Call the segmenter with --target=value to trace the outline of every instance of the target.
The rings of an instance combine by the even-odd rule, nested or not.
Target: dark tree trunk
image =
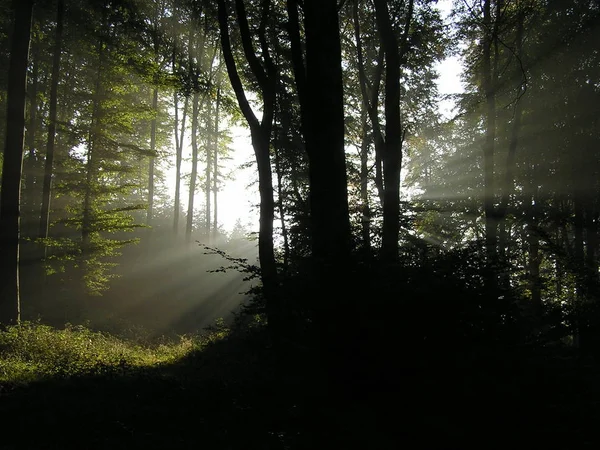
[[[363,250],[366,256],[371,255],[371,216],[368,191],[368,187],[369,171],[368,167],[369,143],[367,117],[367,111],[363,102],[363,109],[361,112],[361,118],[362,138],[360,154],[360,188],[361,210],[361,231]]]
[[[496,130],[496,108],[494,75],[492,65],[492,47],[496,38],[492,30],[495,29],[492,18],[491,7],[492,0],[485,0],[483,6],[484,10],[483,25],[483,54],[481,74],[483,92],[486,106],[485,115],[485,138],[483,150],[484,164],[484,203],[485,225],[485,244],[488,267],[487,286],[491,291],[495,291],[497,286],[497,279],[494,268],[497,258],[497,220],[495,208],[494,161]]]
[[[382,248],[382,257],[388,261],[396,261],[398,257],[399,243],[400,199],[400,175],[402,159],[402,144],[403,136],[400,107],[400,70],[401,64],[399,44],[394,32],[386,0],[376,0],[375,3],[377,23],[380,30],[382,45],[385,55],[385,100],[384,107],[386,120],[385,129],[385,141],[383,153],[383,172],[384,186]],[[409,11],[406,21],[406,37],[412,18],[412,0],[409,4]]]
[[[498,213],[499,227],[498,244],[499,258],[505,264],[509,261],[510,257],[509,250],[507,217],[510,200],[514,190],[514,171],[522,117],[522,96],[524,95],[526,87],[525,83],[526,79],[525,75],[522,71],[522,64],[515,72],[514,80],[520,83],[516,87],[517,96],[513,119],[506,163],[506,167],[501,199]],[[523,13],[520,9],[518,17],[515,56],[522,62],[523,52],[522,53],[523,30]],[[505,273],[506,267],[504,267],[501,283],[503,288],[508,289],[510,284],[509,274]],[[532,297],[537,297],[538,292],[532,291]],[[537,304],[538,300],[533,300]]]
[[[211,121],[212,119],[212,102],[209,102],[206,117],[206,131],[207,129],[205,147],[206,156],[205,179],[205,233],[207,241],[210,243],[211,239],[211,199],[212,181],[211,176],[213,167],[212,163],[213,143],[212,129],[213,125]]]
[[[280,152],[276,143],[274,150],[275,164],[275,168],[277,179],[277,189],[278,199],[277,204],[281,227],[281,233],[283,240],[284,252],[283,259],[284,271],[288,269],[290,257],[290,250],[287,227],[285,220],[285,212],[283,200],[283,175],[280,162]]]
[[[336,0],[326,0],[318,2],[312,1],[305,2],[306,68],[306,106],[308,123],[304,127],[307,153],[309,157],[310,198],[313,256],[318,264],[322,262],[329,266],[337,266],[348,260],[350,252],[350,233],[345,154],[344,145],[344,119],[341,53],[337,4]]]
[[[537,170],[535,162],[532,162],[532,168],[527,187],[526,206],[525,212],[528,224],[528,233],[527,237],[528,249],[528,281],[533,309],[537,319],[541,319],[542,305],[540,270],[541,261],[540,248],[540,237],[537,230],[539,226],[539,208],[538,204],[540,200],[538,190],[536,187]]]
[[[64,13],[64,0],[58,0],[57,11],[57,24],[54,49],[50,94],[49,121],[43,182],[42,203],[40,214],[40,219],[39,238],[48,238],[51,195],[56,133],[57,109],[58,87],[60,72],[60,65],[62,48]]]
[[[259,41],[264,64],[264,68],[254,51],[243,0],[235,0],[237,18],[245,57],[261,89],[263,104],[263,114],[260,122],[256,117],[247,99],[234,59],[229,36],[228,14],[225,0],[218,0],[218,18],[223,55],[231,84],[242,112],[250,127],[252,143],[257,163],[259,182],[260,208],[259,231],[259,257],[268,321],[272,335],[277,341],[282,332],[281,307],[278,296],[278,277],[273,242],[274,198],[270,151],[270,139],[272,130],[275,101],[275,91],[277,72],[270,55],[266,40],[265,29],[270,9],[270,0],[262,2],[262,18],[259,30]]]
[[[19,272],[20,196],[24,142],[25,110],[28,56],[33,8],[33,0],[14,0],[12,6],[15,13],[8,72],[6,140],[3,159],[2,186],[0,197],[0,324],[16,324],[20,319]]]
[[[353,18],[355,38],[357,49],[357,56],[360,88],[362,100],[361,103],[361,119],[362,139],[360,155],[361,161],[360,171],[361,187],[360,193],[361,201],[362,240],[364,253],[368,256],[371,252],[371,247],[370,230],[371,218],[368,191],[368,180],[369,176],[368,161],[370,141],[369,136],[368,120],[370,113],[371,104],[374,99],[370,98],[367,88],[367,84],[361,40],[358,0],[354,0],[353,5]],[[373,127],[373,133],[380,137],[380,133],[377,115],[372,115]],[[381,177],[381,182],[379,190],[381,196],[383,193],[383,178]],[[376,173],[381,174],[379,166]]]
[[[215,244],[218,236],[218,202],[217,204],[218,196],[218,160],[219,138],[219,120],[220,114],[221,92],[220,88],[217,88],[217,94],[215,112],[214,137],[213,166],[213,237],[213,241]]]
[[[21,235],[27,237],[31,237],[35,235],[34,229],[35,223],[34,218],[39,209],[37,204],[39,192],[37,192],[38,174],[37,172],[39,155],[36,146],[36,139],[38,120],[38,89],[40,84],[39,67],[40,42],[36,37],[36,32],[32,30],[32,37],[30,45],[30,50],[32,63],[31,76],[31,83],[27,95],[29,99],[29,106],[28,111],[29,117],[26,136],[26,145],[27,151],[24,159],[21,204],[22,217],[26,218],[21,223]]]

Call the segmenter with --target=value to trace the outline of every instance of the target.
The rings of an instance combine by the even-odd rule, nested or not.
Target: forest
[[[561,448],[599,448],[600,401],[600,1],[587,0],[0,0],[0,334],[0,449],[275,449],[362,448],[366,449]],[[460,88],[443,86],[452,64],[460,65]],[[238,155],[241,144],[252,158]]]

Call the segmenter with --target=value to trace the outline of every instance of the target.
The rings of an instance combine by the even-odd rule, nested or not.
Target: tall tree
[[[403,125],[401,121],[400,106],[401,87],[400,82],[400,68],[408,50],[408,38],[413,16],[414,4],[413,0],[409,0],[401,40],[399,44],[392,22],[386,0],[375,0],[375,6],[377,23],[380,31],[381,43],[385,57],[385,100],[384,107],[386,120],[385,129],[385,141],[383,153],[384,194],[383,205],[383,229],[382,256],[389,261],[395,261],[398,256],[398,250],[400,215],[400,175],[402,160]]]
[[[2,185],[0,197],[0,323],[5,324],[17,323],[20,319],[19,266],[20,210],[20,192],[23,160],[27,71],[33,7],[34,0],[14,0],[12,4],[14,12],[14,19],[8,75],[7,114],[6,140],[3,156]]]
[[[216,242],[218,235],[218,172],[219,154],[218,150],[220,141],[219,136],[219,125],[221,101],[221,88],[218,84],[217,89],[215,110],[214,131],[214,135],[213,139],[214,143],[213,160],[213,184],[212,188],[213,192],[213,234],[212,241]]]
[[[484,0],[483,7],[483,20],[481,24],[481,29],[483,34],[482,45],[481,83],[486,106],[485,115],[485,140],[483,145],[484,167],[484,201],[485,223],[485,241],[488,264],[491,268],[497,261],[497,220],[495,204],[494,160],[496,133],[496,74],[497,60],[493,58],[494,47],[498,45],[497,35],[500,6],[498,1],[496,5],[496,14],[493,15],[492,0]],[[495,289],[497,281],[494,271],[490,270],[488,281],[489,289]]]
[[[253,39],[249,26],[244,0],[235,0],[236,17],[245,59],[258,85],[262,101],[262,116],[259,120],[252,109],[243,86],[234,56],[230,37],[229,10],[226,0],[218,0],[218,17],[223,55],[230,81],[240,108],[250,128],[252,142],[258,169],[260,202],[259,235],[259,258],[267,312],[272,330],[276,333],[279,326],[280,306],[277,296],[278,277],[273,244],[274,198],[270,151],[270,146],[276,96],[277,71],[271,56],[267,38],[267,27],[271,11],[271,0],[265,0],[260,4],[259,15],[258,39],[262,61],[254,50]]]
[[[64,20],[64,0],[58,0],[57,8],[56,29],[53,57],[50,94],[49,120],[43,182],[42,201],[40,214],[39,235],[40,238],[48,238],[50,208],[53,170],[55,151],[57,116],[58,88],[60,75],[60,68],[63,36]]]
[[[200,94],[198,90],[195,90],[193,95],[192,104],[191,131],[192,162],[189,185],[188,208],[186,222],[186,241],[191,243],[191,237],[193,228],[194,210],[194,200],[196,188],[198,161],[198,130],[197,132],[200,106],[199,104]]]
[[[340,34],[337,4],[334,0],[322,2],[309,1],[304,4],[305,62],[302,57],[298,11],[298,3],[294,0],[289,0],[288,5],[293,64],[298,96],[301,106],[302,126],[309,162],[310,210],[313,258],[320,263],[333,266],[347,260],[350,252],[350,232],[344,140],[344,113]]]

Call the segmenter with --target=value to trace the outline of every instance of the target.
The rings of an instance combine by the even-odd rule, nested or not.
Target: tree
[[[40,214],[40,218],[39,237],[44,239],[48,237],[53,168],[55,151],[57,116],[58,87],[60,74],[60,67],[62,47],[64,20],[64,0],[59,0],[57,6],[57,23],[54,48],[51,83],[48,132],[45,161],[42,197],[42,202]]]
[[[0,324],[10,324],[20,321],[19,265],[20,209],[20,190],[22,171],[25,117],[25,107],[28,57],[33,9],[33,0],[13,0],[14,20],[9,66],[6,140],[3,156],[2,185],[0,196],[0,294]]]
[[[245,59],[256,81],[262,100],[262,117],[259,121],[252,109],[246,95],[233,53],[230,36],[229,13],[226,0],[218,0],[218,17],[223,55],[230,81],[240,108],[250,128],[252,143],[256,159],[259,179],[260,208],[259,231],[259,259],[267,312],[272,330],[277,334],[280,326],[278,322],[280,311],[277,294],[278,284],[278,277],[274,251],[273,237],[274,203],[273,185],[270,152],[270,145],[275,103],[275,91],[277,72],[270,53],[267,37],[267,22],[272,9],[270,0],[263,1],[259,10],[259,18],[258,39],[262,56],[261,62],[253,47],[253,41],[248,23],[248,17],[243,0],[235,0],[236,17]]]
[[[290,34],[297,91],[301,107],[302,129],[309,161],[310,211],[312,246],[312,255],[316,262],[332,268],[348,259],[350,252],[350,233],[344,141],[344,113],[340,34],[337,4],[334,0],[323,2],[306,2],[304,6],[305,62],[302,57],[297,7],[297,2],[290,0],[287,5],[290,22]]]

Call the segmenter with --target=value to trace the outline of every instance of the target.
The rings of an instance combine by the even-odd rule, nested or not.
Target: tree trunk
[[[370,141],[369,134],[368,121],[372,99],[369,98],[362,48],[359,15],[359,5],[358,0],[354,0],[353,5],[353,19],[355,38],[357,50],[358,70],[361,95],[361,120],[362,140],[360,154],[361,161],[360,170],[361,187],[360,192],[361,202],[362,242],[365,255],[369,256],[371,252],[370,228],[371,220],[368,191],[368,182],[369,176],[368,161]],[[378,135],[378,122],[376,117],[373,126],[373,133]],[[381,183],[381,194],[383,191],[383,186]]]
[[[213,125],[211,121],[212,117],[212,102],[208,102],[208,109],[206,115],[206,137],[205,148],[206,156],[205,179],[205,232],[206,238],[209,244],[211,243],[211,199],[212,181],[211,176],[213,167],[212,162],[213,145],[212,128]]]
[[[57,110],[58,85],[60,74],[60,65],[62,48],[64,13],[64,0],[58,0],[57,11],[57,24],[54,49],[50,95],[49,120],[43,183],[42,202],[40,218],[39,238],[48,238],[49,226],[50,204],[51,200],[53,167],[56,132]]]
[[[155,156],[151,155],[149,162],[148,189],[148,199],[147,220],[146,222],[148,226],[152,224],[154,209],[154,182],[155,160]],[[150,150],[153,154],[156,150],[156,138],[157,118],[156,118],[158,103],[158,89],[155,85],[153,89],[152,104],[152,110],[155,115],[151,122]]]
[[[192,120],[191,136],[192,152],[192,164],[190,178],[188,202],[188,208],[186,226],[186,242],[191,242],[191,238],[194,218],[194,201],[196,185],[198,158],[197,130],[199,111],[199,92],[195,91],[193,95]]]
[[[337,5],[336,0],[325,0],[317,3],[313,0],[305,3],[306,67],[307,94],[306,99],[308,124],[304,127],[307,153],[309,157],[309,171],[312,244],[313,256],[318,265],[322,263],[336,269],[340,263],[347,262],[350,252],[350,233],[345,154],[344,145],[344,118],[341,49]]]
[[[377,22],[385,55],[385,100],[384,107],[386,120],[385,129],[385,142],[383,150],[383,173],[384,187],[382,245],[382,256],[386,261],[393,262],[397,260],[399,247],[400,197],[400,177],[402,158],[402,142],[403,136],[400,107],[400,69],[401,63],[399,45],[392,24],[386,0],[376,0],[375,5]],[[409,5],[409,11],[406,21],[408,28],[412,19],[412,0]]]
[[[26,136],[26,144],[27,150],[23,165],[23,175],[21,205],[22,217],[27,219],[21,222],[21,236],[30,237],[34,236],[35,232],[32,232],[35,222],[33,219],[38,210],[36,206],[37,200],[37,179],[38,157],[36,145],[36,139],[38,120],[38,88],[40,83],[39,76],[39,60],[40,46],[39,39],[36,38],[36,32],[32,29],[32,37],[30,45],[30,51],[32,64],[31,77],[31,84],[27,94],[29,101],[29,117]]]
[[[275,168],[277,179],[277,187],[278,199],[277,204],[279,216],[280,217],[281,233],[283,240],[284,249],[283,262],[284,269],[286,272],[289,266],[290,254],[290,249],[287,228],[285,220],[285,213],[283,201],[283,185],[282,187],[283,177],[280,161],[280,153],[276,144],[274,150],[275,164]]]
[[[28,57],[33,7],[33,0],[13,0],[12,6],[15,13],[8,72],[6,140],[3,157],[2,187],[0,195],[0,323],[5,325],[17,323],[20,319],[19,270],[20,196],[24,143],[25,111]]]
[[[525,212],[528,224],[528,234],[527,238],[529,254],[528,269],[528,281],[533,309],[536,319],[541,319],[542,309],[541,285],[540,272],[541,259],[540,252],[540,240],[539,233],[536,231],[539,225],[539,202],[537,184],[537,174],[536,163],[532,162],[532,172],[529,178],[526,208]]]
[[[363,103],[361,117],[362,139],[360,153],[360,188],[361,210],[361,231],[363,250],[366,256],[370,256],[371,252],[371,216],[368,191],[368,187],[369,171],[368,167],[369,145],[368,129],[366,105]]]
[[[514,190],[514,173],[517,149],[522,119],[522,97],[525,92],[525,74],[521,72],[522,64],[518,68],[515,72],[515,78],[519,83],[516,89],[517,95],[509,144],[506,165],[503,189],[498,214],[499,225],[498,246],[500,260],[506,265],[510,258],[509,251],[507,215],[511,196]],[[522,62],[523,26],[524,17],[522,9],[518,12],[515,55],[518,60]],[[501,283],[503,288],[508,289],[510,282],[509,274],[505,273],[507,267],[503,267],[503,275]],[[532,291],[532,296],[537,297],[537,292]],[[539,300],[541,303],[541,296]]]
[[[104,54],[104,46],[101,39],[97,45],[99,55],[98,60],[97,77],[94,89],[92,114],[88,142],[88,148],[86,166],[86,178],[83,207],[81,233],[82,256],[86,256],[90,251],[91,236],[92,232],[93,213],[92,208],[95,194],[93,185],[96,175],[95,147],[100,134],[102,115],[102,106],[103,92],[102,77]]]
[[[483,151],[484,163],[484,203],[485,225],[485,241],[486,255],[488,267],[487,286],[492,292],[496,290],[497,282],[494,266],[497,261],[497,221],[495,207],[494,162],[496,131],[496,111],[494,75],[492,67],[492,58],[491,49],[497,37],[493,33],[494,26],[492,22],[491,7],[492,0],[484,0],[483,30],[484,36],[483,40],[482,81],[482,86],[486,104],[485,119],[485,138]]]
[[[265,37],[265,26],[259,28],[259,38],[264,65],[264,69],[252,47],[252,42],[243,0],[236,0],[236,13],[245,57],[260,86],[263,102],[263,115],[259,123],[248,101],[234,59],[229,36],[228,14],[225,0],[218,0],[218,17],[222,49],[230,81],[241,110],[250,127],[252,143],[257,163],[259,182],[260,208],[259,231],[259,257],[269,328],[274,339],[277,343],[282,333],[281,310],[278,294],[278,277],[273,242],[274,198],[269,146],[272,129],[275,100],[275,91],[277,71],[271,60]],[[271,2],[267,0],[262,3],[262,25],[266,24]]]
[[[219,139],[219,119],[220,113],[221,91],[218,87],[217,92],[215,115],[214,134],[213,169],[213,243],[216,243],[218,236],[218,211],[217,207],[218,193],[218,161]]]
[[[177,236],[179,229],[179,223],[181,204],[180,195],[181,197],[181,168],[183,152],[183,144],[185,128],[185,123],[188,109],[189,97],[186,97],[184,102],[182,119],[181,124],[181,132],[179,136],[178,124],[177,93],[174,94],[175,108],[175,125],[176,147],[176,173],[175,188],[174,211],[174,219],[173,226],[174,232]]]

